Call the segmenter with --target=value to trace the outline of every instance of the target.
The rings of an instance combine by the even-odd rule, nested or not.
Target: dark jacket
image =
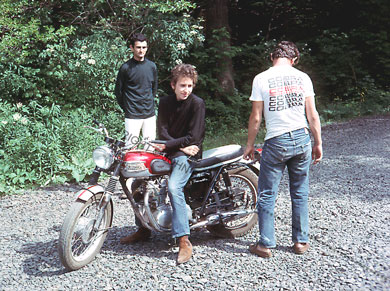
[[[185,154],[179,149],[192,145],[197,145],[200,149],[199,153],[193,158],[197,159],[201,158],[202,152],[202,143],[204,139],[205,131],[205,103],[201,98],[193,94],[189,95],[187,99],[183,101],[177,101],[175,94],[161,98],[159,103],[158,118],[158,125],[157,123],[159,139],[167,141],[166,146],[166,151],[171,159]]]
[[[133,58],[132,58],[121,66],[116,80],[115,93],[118,103],[125,113],[125,118],[134,119],[143,119],[151,117],[155,115],[154,97],[157,95],[157,67],[152,61],[145,59],[141,62],[137,61]]]

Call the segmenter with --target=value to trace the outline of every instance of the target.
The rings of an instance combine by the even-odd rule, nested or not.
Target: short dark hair
[[[198,74],[194,66],[189,64],[178,64],[180,65],[176,65],[171,71],[171,83],[176,84],[179,78],[183,77],[187,77],[191,79],[192,79],[194,87],[197,82],[198,78]]]
[[[134,46],[136,41],[142,42],[144,41],[148,42],[147,38],[144,34],[140,33],[134,33],[132,36],[130,41],[130,45]]]
[[[271,54],[272,59],[283,58],[293,59],[296,58],[294,64],[297,64],[300,58],[300,54],[298,49],[296,45],[292,42],[288,41],[280,41],[282,42],[278,43]]]

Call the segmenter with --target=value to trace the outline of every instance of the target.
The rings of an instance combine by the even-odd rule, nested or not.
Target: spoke
[[[97,231],[93,231],[93,233],[90,241],[86,244],[83,243],[81,236],[77,237],[75,233],[73,236],[75,237],[72,240],[72,253],[76,259],[77,258],[83,256],[87,252],[90,247],[94,245],[97,241],[99,239],[110,229],[108,228],[102,228]],[[102,222],[103,226],[105,224],[103,220]],[[84,214],[83,217],[85,217]]]
[[[77,256],[78,256],[80,252],[79,251],[83,246],[82,242],[81,241],[77,241],[73,246],[72,244],[72,253],[76,255]],[[74,250],[73,247],[76,246],[76,247]],[[77,242],[77,247],[76,245]]]
[[[251,194],[256,195],[254,192],[255,191],[249,181],[246,181],[245,177],[231,175],[230,177],[233,189],[239,189],[240,191],[244,190],[244,193],[240,193],[234,197],[240,201],[235,202],[239,204],[239,209],[253,209],[255,206],[253,202],[254,200]],[[230,221],[225,221],[225,225],[230,228],[235,228],[247,223],[251,219],[252,213],[247,215]],[[223,186],[222,182],[219,186]]]

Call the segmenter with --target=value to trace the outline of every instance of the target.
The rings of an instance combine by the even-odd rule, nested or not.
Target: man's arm
[[[194,145],[192,145],[182,148],[180,148],[180,152],[181,151],[190,156],[194,156],[199,152],[200,148],[198,146]]]
[[[305,107],[307,119],[314,139],[314,143],[312,151],[312,159],[314,160],[313,164],[315,164],[322,160],[323,153],[322,148],[321,127],[319,115],[316,109],[314,100],[314,96],[310,96],[305,98]]]
[[[123,74],[122,69],[123,71],[123,65],[119,70],[116,81],[115,90],[115,95],[118,103],[121,108],[124,109],[124,105],[123,94],[122,95],[123,89]]]
[[[257,134],[259,130],[262,119],[262,115],[264,106],[264,101],[253,101],[252,104],[252,109],[251,114],[249,118],[248,131],[248,136],[247,145],[243,155],[245,159],[254,159],[254,144]]]
[[[188,134],[181,139],[180,143],[180,147],[183,148],[194,145],[196,146],[200,146],[202,144],[205,132],[205,104],[203,100],[201,100],[201,102],[196,103],[196,107],[194,109],[194,114],[192,119],[189,125],[189,129]]]
[[[170,140],[174,139],[169,133],[169,128],[168,119],[170,114],[169,109],[168,98],[169,97],[165,96],[160,98],[159,107],[158,105],[157,125],[158,135],[160,139],[165,140]]]
[[[158,83],[158,76],[157,69],[156,65],[154,65],[153,70],[153,79],[152,88],[152,92],[154,99],[157,95]]]

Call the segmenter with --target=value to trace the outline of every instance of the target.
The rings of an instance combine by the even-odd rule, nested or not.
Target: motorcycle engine
[[[170,230],[172,225],[172,207],[168,196],[167,183],[167,179],[158,179],[160,180],[150,181],[138,185],[137,191],[133,191],[134,194],[138,193],[137,202],[144,209],[143,214],[146,219],[145,220],[150,224],[150,220],[146,213],[145,208],[149,207],[150,212],[152,215],[155,223],[160,227],[166,230]],[[190,221],[192,218],[192,211],[188,203],[186,206],[189,219]],[[148,205],[144,205],[144,195],[149,194]],[[141,199],[138,194],[143,194]]]

